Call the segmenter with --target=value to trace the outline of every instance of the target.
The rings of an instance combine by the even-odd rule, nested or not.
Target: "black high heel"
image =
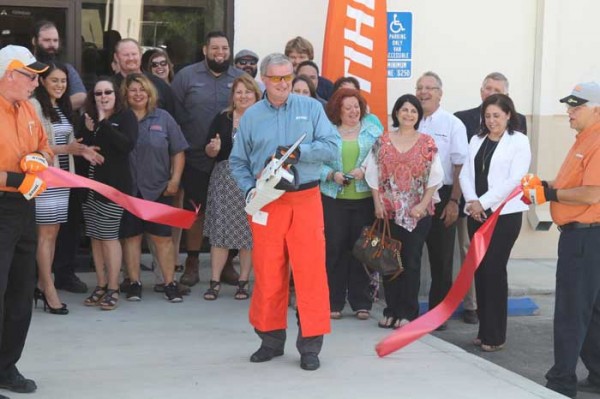
[[[46,298],[44,293],[40,289],[36,287],[34,293],[35,306],[37,309],[37,304],[38,300],[42,300],[43,304],[44,304],[43,308],[44,312],[48,311],[50,314],[65,315],[69,313],[69,311],[66,304],[62,303],[62,306],[59,308],[52,308],[49,304]]]

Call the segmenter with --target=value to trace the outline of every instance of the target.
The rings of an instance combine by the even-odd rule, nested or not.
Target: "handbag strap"
[[[376,218],[371,227],[370,232],[369,230],[369,234],[372,238],[374,232],[377,231],[379,231],[381,228],[381,219]]]
[[[384,236],[386,232],[388,234],[386,235],[390,238],[392,238],[392,234],[390,231],[390,220],[388,219],[384,219],[383,223],[383,227],[384,231],[383,230]]]

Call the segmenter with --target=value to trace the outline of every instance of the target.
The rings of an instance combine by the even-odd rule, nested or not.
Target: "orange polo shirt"
[[[0,171],[17,172],[22,172],[19,165],[20,161],[26,154],[37,151],[42,151],[52,155],[53,154],[49,147],[46,134],[34,108],[29,101],[19,101],[13,104],[0,95]],[[0,191],[17,191],[17,189],[10,187],[0,186]]]
[[[572,147],[559,171],[554,183],[554,188],[559,189],[571,188],[583,186],[600,186],[600,123],[596,123],[576,135],[576,142]],[[573,222],[588,223],[595,223],[600,222],[600,204],[588,205],[570,205],[557,202],[550,202],[551,215],[554,221],[558,226]]]

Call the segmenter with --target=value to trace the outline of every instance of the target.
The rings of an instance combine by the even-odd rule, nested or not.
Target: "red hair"
[[[337,126],[341,125],[341,111],[342,103],[345,98],[351,97],[355,97],[358,101],[360,109],[360,120],[365,116],[367,108],[367,104],[364,98],[358,90],[347,88],[341,88],[336,90],[332,96],[327,103],[326,108],[326,113],[331,122]]]

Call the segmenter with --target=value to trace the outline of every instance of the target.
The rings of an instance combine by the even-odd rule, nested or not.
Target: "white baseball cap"
[[[589,102],[595,104],[600,104],[600,85],[596,82],[587,82],[585,83],[580,83],[576,85],[569,96],[565,97],[560,100],[561,103],[565,103],[570,106],[578,106]]]
[[[30,51],[25,47],[13,45],[8,45],[0,50],[0,78],[7,70],[24,69],[33,72],[37,74],[42,73],[48,68],[48,65],[37,61]]]

